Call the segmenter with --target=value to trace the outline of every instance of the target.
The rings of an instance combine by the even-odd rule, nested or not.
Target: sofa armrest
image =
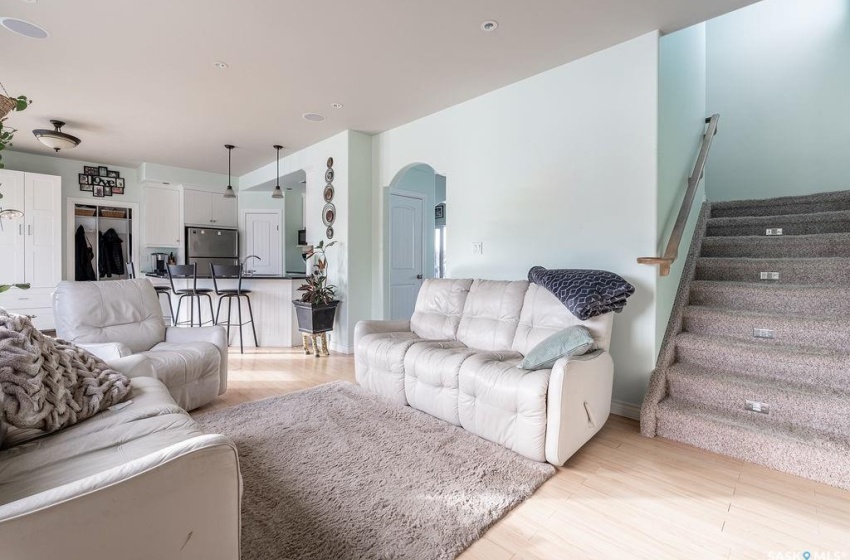
[[[221,358],[219,395],[223,394],[227,388],[228,354],[228,343],[226,329],[222,326],[212,326],[208,327],[194,327],[190,328],[180,327],[166,327],[165,342],[172,343],[203,342],[209,342],[213,344],[218,348]]]
[[[613,361],[609,353],[604,351],[598,351],[587,355],[560,359],[554,364],[550,377],[547,399],[547,428],[545,448],[546,461],[555,465],[561,465],[603,427],[610,413],[613,384]]]
[[[220,435],[203,435],[171,446],[92,476],[0,506],[0,540],[3,544],[3,558],[15,559],[34,558],[181,558],[192,559],[215,558],[238,560],[240,556],[240,518],[241,480],[236,448],[228,438]],[[97,536],[93,538],[92,527],[97,527]]]
[[[365,321],[360,321],[356,324],[354,334],[354,345],[355,353],[361,339],[368,334],[398,332],[410,332],[410,320],[385,321],[381,320],[367,320]]]
[[[101,359],[107,362],[120,358],[132,355],[131,349],[122,343],[116,342],[109,342],[105,343],[80,343],[76,345]]]
[[[136,354],[115,359],[104,360],[108,366],[130,378],[141,377],[147,377],[156,378],[152,360],[140,354]]]

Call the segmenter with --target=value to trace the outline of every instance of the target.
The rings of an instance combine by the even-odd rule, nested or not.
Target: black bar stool
[[[242,289],[242,267],[238,265],[218,265],[210,264],[211,274],[216,295],[220,298],[215,317],[215,324],[219,325],[219,316],[223,300],[228,299],[228,315],[226,324],[228,344],[230,339],[232,300],[236,297],[238,313],[238,322],[240,341],[240,353],[244,353],[243,343],[242,326],[249,323],[251,324],[255,346],[259,348],[254,322],[252,308],[249,295],[251,291]],[[219,279],[238,279],[237,289],[219,289],[218,284]],[[248,305],[249,321],[243,322],[242,317],[241,299],[244,296]]]
[[[197,299],[198,305],[198,326],[203,326],[201,310],[201,297],[207,297],[209,304],[211,316],[210,323],[215,325],[215,317],[211,295],[213,290],[206,288],[197,288],[197,276],[196,263],[186,265],[168,265],[167,270],[172,292],[179,297],[174,326],[184,325],[188,323],[190,327],[194,325],[194,300]],[[190,317],[189,321],[179,322],[179,314],[182,302],[184,297],[190,297]],[[192,279],[191,288],[177,290],[174,284],[174,278],[181,279]]]
[[[159,299],[164,295],[166,296],[166,300],[170,311],[170,324],[173,325],[175,321],[174,310],[170,296],[170,288],[163,286],[154,286],[155,291]],[[135,279],[136,277],[135,267],[133,262],[126,262],[128,278],[131,279]]]

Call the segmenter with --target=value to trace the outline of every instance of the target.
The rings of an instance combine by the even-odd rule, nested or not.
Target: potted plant
[[[315,256],[311,274],[297,290],[304,292],[300,300],[292,300],[296,310],[299,331],[313,335],[327,332],[333,329],[336,310],[340,302],[335,299],[335,286],[328,284],[327,273],[328,263],[325,250],[337,243],[334,241],[325,245],[323,240],[319,244],[304,254],[305,260]]]
[[[9,113],[15,111],[19,112],[25,110],[31,102],[26,96],[20,96],[13,98],[7,95],[0,94],[0,168],[4,167],[2,160],[2,152],[6,147],[10,145],[16,130],[16,129],[3,125]],[[3,88],[4,94],[7,93]]]

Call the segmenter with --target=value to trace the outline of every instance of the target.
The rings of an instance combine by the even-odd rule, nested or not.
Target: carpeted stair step
[[[795,214],[842,211],[850,210],[850,191],[835,192],[760,200],[729,201],[711,203],[711,218],[750,216],[771,216]]]
[[[779,314],[700,306],[686,306],[683,310],[683,331],[694,334],[713,336],[725,336],[748,342],[770,345],[793,345],[838,350],[850,350],[850,317],[814,317],[809,315]]]
[[[805,314],[822,317],[843,317],[850,316],[850,286],[807,286],[755,283],[711,281],[700,280],[691,282],[689,305],[711,306],[748,311],[759,311],[771,313]]]
[[[813,386],[840,391],[846,390],[850,385],[850,352],[846,351],[787,345],[769,345],[743,341],[728,337],[700,335],[686,332],[678,334],[675,338],[676,357],[678,362],[703,368],[745,373],[751,376],[767,380],[773,379],[802,388]]]
[[[767,284],[817,284],[850,285],[850,257],[798,258],[720,258],[702,257],[697,262],[695,279],[700,280],[751,282],[759,282]],[[762,273],[774,273],[780,274],[778,280],[761,278]]]
[[[717,218],[712,218],[707,221],[706,236],[765,236],[768,229],[781,228],[783,236],[794,235],[834,233],[843,233],[850,232],[850,210],[842,211],[782,215],[778,216],[748,216]]]
[[[829,234],[797,235],[793,236],[744,236],[706,237],[703,241],[701,256],[706,257],[747,257],[751,258],[790,257],[850,257],[850,233],[833,233]]]
[[[668,397],[658,404],[657,419],[657,435],[704,449],[843,488],[850,489],[850,446],[843,442],[829,439],[812,439],[790,431],[762,425],[752,426],[724,416],[723,414],[677,401]]]
[[[819,387],[798,388],[772,380],[768,383],[745,374],[716,371],[684,364],[675,364],[666,372],[670,396],[680,402],[721,411],[726,415],[739,421],[770,425],[784,429],[792,429],[798,433],[808,433],[812,439],[824,435],[834,438],[850,438],[850,392],[825,390]],[[766,414],[746,409],[746,401],[753,401],[766,405]]]

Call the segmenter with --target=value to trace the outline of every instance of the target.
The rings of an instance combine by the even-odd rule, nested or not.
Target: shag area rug
[[[485,532],[488,527],[529,496],[555,472],[552,466],[532,461],[449,424],[408,407],[399,407],[348,382],[335,382],[303,391],[211,412],[195,418],[206,431],[225,434],[233,439],[238,447],[244,486],[242,509],[242,560],[327,559],[453,559]]]

